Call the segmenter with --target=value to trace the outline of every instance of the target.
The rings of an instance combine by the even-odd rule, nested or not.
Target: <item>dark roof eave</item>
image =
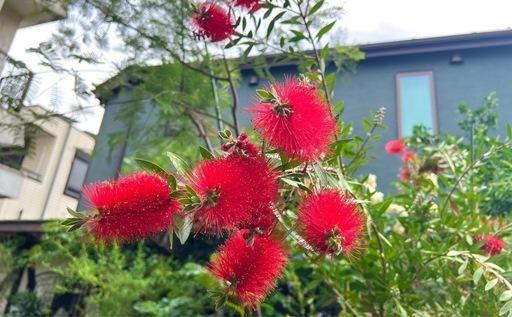
[[[0,233],[43,233],[42,225],[48,221],[46,220],[5,220],[0,222]]]

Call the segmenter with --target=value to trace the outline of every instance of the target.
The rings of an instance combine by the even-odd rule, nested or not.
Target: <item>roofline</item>
[[[467,49],[505,46],[512,45],[512,30],[508,29],[498,31],[464,34],[416,39],[356,45],[361,51],[365,53],[365,59],[393,56],[438,52]],[[286,56],[280,52],[279,54],[273,54],[265,55],[266,62],[268,67],[275,67],[296,66],[300,61],[294,60],[284,63],[275,63],[277,57]],[[107,100],[103,98],[99,88],[108,85],[116,78],[120,78],[124,72],[122,69],[118,74],[100,84],[96,85],[95,96],[99,99],[101,104],[106,105]],[[255,68],[253,63],[257,58],[251,56],[246,63],[238,65],[240,70],[246,70]],[[122,86],[118,84],[110,87],[111,90],[118,89]],[[304,54],[313,55],[313,51],[306,51]],[[136,67],[134,64],[126,68]],[[149,67],[159,67],[154,65]]]
[[[360,50],[365,52],[366,58],[370,58],[386,56],[414,54],[466,49],[492,47],[512,45],[512,30],[497,31],[436,37],[398,41],[367,44],[359,46]]]

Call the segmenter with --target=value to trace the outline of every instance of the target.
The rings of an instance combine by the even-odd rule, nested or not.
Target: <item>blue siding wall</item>
[[[497,110],[500,114],[500,125],[495,134],[504,136],[506,132],[506,123],[512,123],[512,46],[471,49],[441,52],[370,58],[359,63],[355,74],[351,74],[349,80],[344,80],[341,75],[337,79],[337,86],[334,97],[336,101],[343,100],[345,105],[344,121],[354,122],[355,133],[362,134],[361,118],[368,117],[370,110],[374,112],[383,105],[388,109],[384,122],[389,128],[382,132],[382,138],[371,153],[376,159],[363,169],[362,173],[373,173],[377,175],[380,189],[386,192],[394,191],[390,183],[395,180],[401,165],[400,157],[388,155],[384,151],[384,144],[388,141],[398,138],[397,117],[397,102],[395,77],[398,72],[425,71],[433,71],[436,96],[438,129],[440,133],[446,132],[458,135],[463,135],[457,124],[462,117],[456,112],[459,104],[465,102],[473,109],[480,107],[484,99],[490,92],[495,91],[501,103]],[[251,70],[244,70],[243,79],[239,92],[242,107],[248,108],[255,95],[255,90],[267,85],[268,80],[262,78],[257,86],[249,86],[248,78],[255,73]],[[285,74],[296,74],[298,68],[291,66],[275,67],[271,69],[277,81],[281,81]],[[455,64],[450,63],[453,54],[458,54],[463,58],[463,63]],[[246,111],[241,110],[242,125],[246,125],[251,121]]]
[[[495,133],[504,137],[507,123],[512,123],[512,46],[480,48],[450,51],[370,58],[359,63],[356,73],[349,75],[349,81],[339,76],[334,97],[336,101],[343,100],[346,108],[342,121],[354,122],[355,133],[362,135],[361,119],[383,106],[388,109],[384,122],[389,128],[382,132],[382,139],[376,143],[375,148],[370,154],[376,158],[362,170],[361,174],[372,173],[377,175],[380,191],[393,192],[394,188],[390,183],[396,180],[401,164],[400,156],[392,156],[384,153],[384,144],[398,137],[397,124],[397,102],[395,77],[398,72],[425,71],[432,71],[434,75],[438,121],[438,131],[461,135],[457,122],[462,118],[456,111],[459,104],[463,102],[474,108],[480,107],[484,99],[490,92],[495,91],[500,99],[500,129]],[[130,92],[122,91],[107,102],[104,118],[86,181],[88,183],[116,177],[123,154],[129,156],[131,152],[129,143],[124,151],[122,147],[116,149],[112,154],[112,159],[108,161],[108,134],[126,131],[127,127],[122,122],[113,120],[119,108],[127,105],[122,102],[130,99]],[[268,80],[262,78],[257,85],[249,85],[249,78],[254,75],[254,70],[243,70],[239,90],[240,106],[239,113],[241,126],[250,129],[250,116],[246,110],[256,98],[255,90],[263,87],[268,84]],[[272,67],[272,72],[277,81],[283,81],[284,76],[296,74],[298,69],[294,66]],[[453,53],[462,56],[463,63],[455,64],[450,63]],[[146,115],[149,121],[154,114],[152,106],[148,104]],[[328,72],[335,70],[331,67]]]

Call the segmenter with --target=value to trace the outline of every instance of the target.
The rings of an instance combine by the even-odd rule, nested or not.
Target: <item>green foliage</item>
[[[202,315],[213,311],[214,303],[207,295],[205,287],[212,284],[210,278],[199,265],[191,262],[183,264],[178,263],[167,255],[158,252],[159,248],[140,243],[123,247],[92,244],[75,232],[68,233],[57,223],[48,223],[40,244],[35,245],[31,251],[31,261],[37,262],[57,274],[56,293],[70,293],[84,299],[80,307],[75,307],[77,314],[85,314],[93,316],[111,316],[134,315],[138,313],[157,316],[167,315],[166,311],[170,309],[177,315]]]
[[[8,300],[11,305],[10,310],[7,316],[12,317],[43,317],[43,305],[42,301],[38,298],[36,294],[32,292],[21,292],[13,295],[9,296]]]

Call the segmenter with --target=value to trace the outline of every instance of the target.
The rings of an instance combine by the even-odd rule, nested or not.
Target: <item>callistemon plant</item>
[[[260,99],[252,110],[256,128],[261,131],[264,147],[251,142],[245,132],[236,137],[228,130],[219,132],[223,142],[215,156],[203,147],[199,150],[204,159],[191,168],[174,153],[167,153],[178,173],[171,173],[153,163],[138,159],[139,165],[152,174],[140,172],[112,181],[86,186],[83,193],[90,200],[93,214],[67,222],[76,227],[83,224],[90,234],[99,241],[128,242],[143,238],[168,230],[184,243],[190,233],[229,237],[212,258],[207,270],[219,280],[219,289],[213,292],[221,304],[229,301],[247,308],[256,308],[273,289],[286,266],[288,255],[285,240],[291,239],[306,256],[330,257],[347,256],[354,250],[362,246],[361,238],[366,219],[354,198],[333,184],[322,183],[324,178],[333,179],[319,162],[330,153],[330,145],[335,139],[336,125],[327,103],[314,85],[303,79],[287,78],[284,83],[273,83],[270,89],[259,92]]]

